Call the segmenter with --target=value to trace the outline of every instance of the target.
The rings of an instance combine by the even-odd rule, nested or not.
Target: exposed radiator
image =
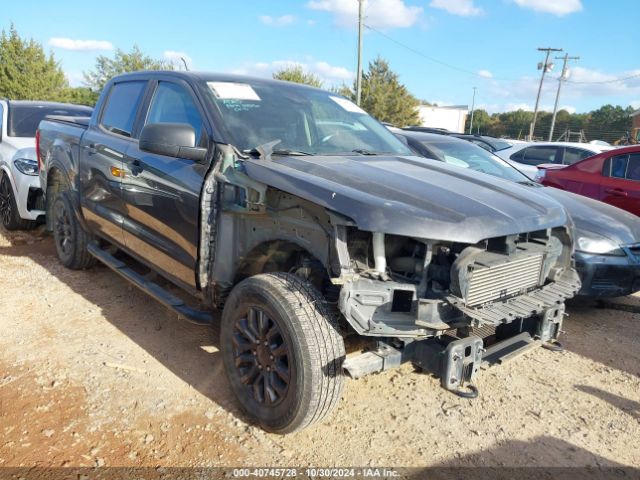
[[[528,289],[539,285],[544,255],[540,253],[489,266],[475,264],[470,276],[465,303],[469,306],[477,306],[497,299],[508,298]]]

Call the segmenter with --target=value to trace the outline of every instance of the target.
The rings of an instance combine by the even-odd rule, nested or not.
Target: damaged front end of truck
[[[550,199],[533,194],[507,183],[496,186],[447,166],[405,157],[382,159],[278,156],[255,159],[239,157],[232,147],[221,145],[221,160],[210,190],[219,196],[220,211],[207,213],[217,215],[218,233],[206,232],[216,255],[209,252],[202,257],[211,259],[212,303],[221,304],[235,282],[264,271],[290,271],[313,281],[343,318],[347,332],[371,339],[371,347],[344,360],[344,374],[357,378],[409,363],[440,378],[443,387],[465,397],[478,395],[472,382],[482,364],[499,363],[538,344],[558,349],[565,302],[579,291],[580,282],[573,265],[572,229],[564,211]],[[512,202],[508,207],[489,206],[489,201]],[[377,182],[362,180],[366,177],[385,177]],[[358,179],[349,169],[358,168]]]

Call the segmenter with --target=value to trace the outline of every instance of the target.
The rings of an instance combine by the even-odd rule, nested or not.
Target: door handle
[[[616,188],[606,188],[604,193],[610,194],[616,196],[627,197],[628,193],[622,189]]]

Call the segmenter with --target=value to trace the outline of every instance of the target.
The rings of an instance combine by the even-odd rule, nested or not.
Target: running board
[[[126,264],[98,246],[92,243],[87,246],[89,253],[101,262],[123,277],[148,294],[190,322],[199,325],[208,325],[212,324],[213,317],[211,313],[206,311],[197,310],[187,306],[183,300],[173,295],[156,283],[147,279],[130,268]]]

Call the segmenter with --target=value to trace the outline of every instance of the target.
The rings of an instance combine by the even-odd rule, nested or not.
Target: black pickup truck
[[[209,325],[215,310],[222,309],[220,346],[229,383],[247,415],[271,432],[292,432],[321,419],[337,404],[346,375],[356,378],[408,362],[439,377],[442,386],[462,396],[477,396],[472,380],[482,364],[500,361],[536,344],[557,348],[566,300],[581,287],[573,263],[572,226],[563,208],[549,197],[521,186],[414,156],[405,144],[353,103],[341,96],[303,85],[247,77],[186,72],[140,72],[115,77],[106,86],[90,119],[56,117],[41,122],[39,130],[40,177],[45,191],[47,223],[52,232],[60,261],[70,269],[88,268],[98,259],[188,320]],[[345,355],[345,338],[353,336],[361,339],[347,344],[367,346]],[[170,292],[168,285],[178,286],[189,294],[186,302]]]

